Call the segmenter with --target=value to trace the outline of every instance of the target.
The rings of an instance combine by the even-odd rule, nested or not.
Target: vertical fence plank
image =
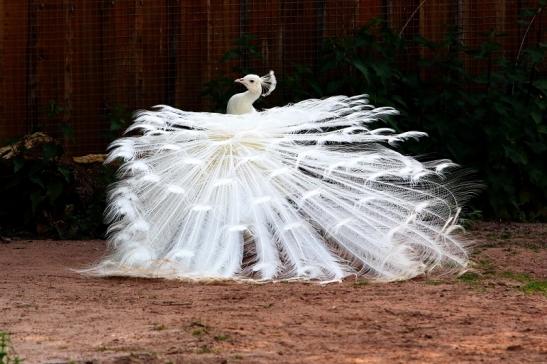
[[[5,16],[4,1],[0,0],[0,143],[2,143],[5,136],[4,133],[8,134],[5,130],[7,126],[3,125],[5,120],[7,120],[6,110],[7,106],[4,101],[4,97],[3,92],[5,89],[4,77],[5,71],[4,59],[5,57],[4,42],[5,30]]]
[[[502,19],[497,20],[501,22],[499,26],[505,35],[502,40],[504,56],[509,59],[513,60],[516,58],[519,42],[519,26],[518,22],[519,6],[519,0],[506,0],[499,3],[502,3],[504,7],[503,12],[504,15]]]
[[[325,0],[324,25],[323,37],[343,36],[351,34],[354,29],[356,29],[356,16],[358,13],[357,3],[354,1],[344,1],[342,2],[334,0]]]
[[[37,128],[38,106],[38,92],[37,88],[38,80],[38,63],[39,59],[38,40],[38,11],[40,4],[34,0],[29,0],[27,4],[27,10],[26,21],[27,19],[26,46],[25,52],[26,58],[25,77],[26,95],[26,131],[32,131]]]
[[[209,34],[210,49],[208,51],[209,63],[208,71],[206,75],[206,81],[210,80],[215,77],[231,75],[231,65],[228,63],[221,62],[223,56],[226,52],[234,47],[234,42],[238,37],[240,33],[240,5],[237,1],[221,0],[212,0],[210,9]]]
[[[282,1],[281,15],[283,23],[282,29],[283,35],[282,53],[283,57],[282,62],[284,73],[289,73],[298,65],[314,66],[313,61],[318,50],[320,41],[317,37],[317,5],[310,1],[295,2],[293,1]]]
[[[181,4],[181,35],[178,42],[177,48],[178,54],[177,58],[178,62],[175,100],[177,105],[185,109],[192,108],[198,110],[202,109],[202,103],[200,95],[200,91],[205,81],[202,76],[207,73],[207,64],[208,60],[207,56],[208,38],[208,6],[209,2],[202,1],[188,2],[183,1]]]
[[[282,68],[282,63],[281,59],[282,51],[282,25],[280,13],[281,5],[279,0],[255,1],[248,1],[248,16],[247,23],[248,33],[257,37],[256,41],[260,55],[260,59],[257,59],[250,63],[250,68],[264,73],[271,69],[275,71],[281,76]]]
[[[64,109],[62,117],[63,122],[67,123],[75,117],[73,114],[73,98],[74,88],[73,77],[75,52],[74,51],[74,36],[75,18],[74,14],[76,10],[76,5],[74,0],[63,0],[64,14],[65,32],[64,41],[64,73],[63,96],[63,105]]]
[[[29,29],[30,39],[36,38],[35,46],[30,42],[28,49],[30,60],[27,69],[28,85],[28,107],[31,114],[32,129],[42,130],[55,137],[59,136],[58,124],[62,121],[62,114],[67,110],[64,101],[65,73],[65,61],[66,31],[64,1],[52,0],[45,0],[35,3],[35,14],[29,14],[30,18],[36,17],[36,26]]]
[[[70,124],[74,129],[74,124],[72,121],[77,119],[76,115],[73,114],[74,104],[73,106],[74,96],[74,82],[73,78],[74,74],[74,61],[75,57],[74,50],[74,35],[75,25],[74,21],[75,17],[74,14],[76,10],[74,0],[63,0],[65,32],[64,33],[64,56],[63,71],[64,75],[63,82],[63,93],[62,104],[64,109],[61,117],[59,118],[65,125]],[[71,141],[66,138],[64,140],[66,150],[70,151],[74,145]]]
[[[421,7],[417,16],[419,20],[419,34],[430,40],[437,42],[441,41],[448,31],[456,24],[455,20],[457,15],[457,2],[451,3],[444,0],[427,0]]]
[[[139,107],[148,107],[167,102],[167,94],[168,88],[164,85],[168,82],[169,74],[169,13],[176,4],[166,0],[159,1],[144,1],[142,5],[142,20],[139,26],[142,40],[141,44],[142,63],[138,66],[141,81],[140,90],[141,94],[139,102]]]
[[[134,58],[134,82],[133,86],[135,90],[135,97],[133,107],[142,107],[144,95],[144,59],[143,36],[145,20],[144,5],[145,0],[135,0],[134,8],[133,29],[132,37],[131,41],[132,45],[132,54]],[[155,0],[155,4],[159,5],[159,1]]]
[[[103,19],[102,12],[103,1],[88,2],[72,0],[71,7],[67,9],[68,18],[67,23],[73,30],[72,45],[64,51],[72,53],[71,71],[72,85],[71,100],[72,110],[69,124],[73,127],[75,134],[75,142],[69,146],[72,153],[89,153],[103,150],[105,146],[105,132],[108,128],[103,113],[103,96],[105,92],[102,81],[103,79],[102,26]]]
[[[166,102],[171,105],[175,105],[176,90],[178,75],[177,59],[179,41],[181,34],[181,27],[180,23],[181,17],[181,7],[180,0],[167,0],[167,42],[166,46],[167,66],[165,76],[165,83]]]
[[[105,71],[104,75],[105,91],[105,106],[107,114],[110,110],[120,108],[131,109],[136,102],[135,76],[135,27],[136,5],[135,0],[106,1],[105,11],[104,28],[103,32],[104,36],[104,43]]]
[[[387,24],[396,34],[400,34],[403,39],[411,39],[419,34],[420,16],[420,10],[423,5],[426,5],[420,0],[410,0],[406,1],[396,0],[387,0],[386,9]],[[417,60],[420,54],[420,50],[416,47],[409,47],[406,53],[401,55],[400,64],[409,72],[415,72],[417,69]]]
[[[271,0],[269,11],[267,15],[270,19],[269,26],[271,38],[268,51],[262,53],[267,57],[268,63],[268,68],[272,69],[278,72],[283,72],[283,55],[282,50],[283,36],[281,16],[281,7],[280,0]]]
[[[27,60],[26,53],[28,33],[28,12],[29,0],[21,0],[4,5],[2,20],[4,32],[3,39],[3,44],[4,52],[2,56],[2,72],[3,86],[0,92],[2,99],[1,103],[5,105],[5,109],[0,120],[0,136],[3,141],[13,137],[25,133],[27,129],[27,109],[26,101],[27,97],[26,76]]]
[[[521,42],[524,48],[525,47],[547,41],[546,40],[547,16],[547,7],[544,7],[542,13],[537,13],[540,5],[538,0],[521,0],[521,9],[525,8],[532,10],[537,14],[532,23],[532,17],[527,18],[528,22],[520,25],[520,29],[517,48],[520,48]],[[547,59],[542,63],[542,71],[547,71]],[[530,23],[531,25],[527,35],[526,32]]]
[[[496,9],[495,3],[491,2],[478,2],[470,0],[462,0],[463,5],[462,12],[462,22],[463,26],[462,33],[462,42],[468,47],[473,48],[477,48],[488,38],[488,34],[497,30]],[[479,60],[463,54],[465,66],[471,73],[478,74],[483,72],[489,67],[488,60]]]
[[[365,24],[373,19],[378,18],[383,19],[385,14],[384,13],[383,0],[374,0],[364,1],[356,0],[356,7],[355,11],[356,23],[356,27],[359,28],[365,25]]]
[[[404,38],[411,38],[419,31],[419,7],[423,0],[410,0],[406,1],[396,0],[387,0],[387,6],[388,24],[394,32],[399,33],[399,31]]]
[[[441,0],[430,0],[423,3],[416,15],[419,19],[419,28],[418,33],[427,39],[436,42],[441,42],[445,37],[449,31],[454,31],[457,29],[449,29],[455,26],[458,12],[457,2],[452,3]],[[432,51],[426,48],[420,48],[420,54],[422,57],[427,58],[437,55],[438,50]],[[431,79],[442,75],[433,74],[433,72],[422,68],[421,73],[422,78]]]

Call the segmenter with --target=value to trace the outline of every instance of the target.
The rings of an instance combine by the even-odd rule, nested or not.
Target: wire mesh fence
[[[174,0],[0,0],[0,140],[4,141],[36,130],[43,130],[58,137],[64,125],[75,132],[69,148],[72,153],[102,152],[117,122],[133,110],[159,104],[170,104],[188,110],[208,110],[210,105],[202,93],[205,84],[219,75],[240,76],[233,73],[234,65],[261,73],[273,68],[283,83],[283,76],[299,65],[308,65],[318,62],[321,43],[327,38],[351,34],[372,19],[379,18],[406,39],[419,34],[431,40],[440,40],[449,27],[457,27],[462,42],[471,46],[479,44],[490,31],[503,32],[503,51],[510,60],[515,58],[523,41],[536,41],[543,36],[546,20],[542,13],[530,28],[517,20],[521,9],[538,7],[538,1],[510,0],[198,0],[194,1]],[[240,42],[240,51],[230,53]]]

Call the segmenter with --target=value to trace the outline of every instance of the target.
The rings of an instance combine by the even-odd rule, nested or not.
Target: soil
[[[205,284],[176,281],[118,278],[99,279],[82,277],[70,268],[81,268],[102,255],[106,247],[104,241],[45,241],[11,240],[0,243],[0,330],[10,334],[14,351],[28,363],[315,363],[508,362],[512,363],[547,362],[546,282],[547,272],[547,224],[512,224],[478,223],[467,233],[477,242],[471,271],[459,277],[424,277],[404,282],[372,283],[353,278],[340,283],[324,285],[300,283],[280,283],[257,285],[227,282]]]

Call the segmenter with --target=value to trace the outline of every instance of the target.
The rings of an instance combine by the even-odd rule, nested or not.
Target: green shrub
[[[470,48],[461,43],[460,35],[456,30],[449,31],[441,41],[434,42],[419,36],[409,40],[403,39],[380,22],[375,20],[350,37],[327,39],[322,47],[321,58],[316,65],[298,65],[288,74],[284,74],[279,86],[286,102],[294,102],[302,99],[341,94],[350,95],[364,93],[369,94],[371,103],[378,106],[394,106],[402,114],[386,121],[398,131],[419,130],[427,132],[431,137],[402,146],[405,153],[424,154],[429,158],[450,158],[456,162],[475,171],[486,186],[484,193],[472,203],[472,210],[480,210],[483,217],[520,220],[545,220],[547,213],[546,205],[547,175],[543,165],[547,155],[547,136],[546,110],[547,83],[539,69],[545,61],[546,43],[532,45],[522,51],[518,60],[506,58],[499,42],[502,35],[495,33],[488,34],[480,47]],[[216,97],[215,103],[223,106],[228,99]],[[222,93],[217,89],[217,96]]]
[[[23,231],[42,236],[61,238],[81,238],[102,236],[104,232],[103,215],[107,185],[113,181],[113,170],[98,163],[83,165],[75,163],[65,155],[62,145],[57,141],[42,133],[35,133],[12,144],[11,156],[0,159],[0,198],[3,202],[0,206],[0,233],[13,234]]]
[[[319,70],[313,73],[322,77],[312,77],[304,71],[294,77],[291,89],[303,94],[294,97],[306,96],[319,89],[326,91],[321,96],[344,93],[355,94],[369,92],[372,104],[393,106],[401,111],[401,116],[390,121],[396,130],[424,130],[431,136],[409,150],[416,153],[434,152],[436,157],[448,157],[465,166],[475,169],[488,187],[476,207],[484,211],[486,216],[517,220],[545,218],[545,194],[547,179],[543,163],[547,148],[545,115],[547,86],[537,70],[544,60],[545,43],[526,49],[519,63],[506,59],[499,50],[498,35],[493,33],[478,49],[468,49],[461,44],[457,33],[449,32],[443,41],[435,43],[419,37],[411,41],[404,41],[384,27],[379,33],[368,27],[361,30],[355,37],[327,41],[323,53],[324,59]],[[420,47],[427,56],[418,56],[410,71],[406,63],[397,63],[413,47]],[[466,58],[486,65],[483,71],[476,73],[467,70],[464,62]]]
[[[0,364],[19,364],[24,361],[16,355],[11,345],[11,340],[9,334],[5,332],[0,331]]]

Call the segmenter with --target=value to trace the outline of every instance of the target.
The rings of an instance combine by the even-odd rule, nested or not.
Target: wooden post
[[[388,24],[394,32],[398,33],[401,32],[401,36],[405,38],[411,38],[417,31],[419,27],[419,7],[422,0],[410,0],[406,1],[394,0],[387,0]]]
[[[144,54],[143,39],[144,23],[145,17],[143,11],[143,0],[134,0],[134,13],[132,39],[132,56],[134,59],[134,100],[130,103],[130,107],[135,108],[141,108],[150,105],[143,105],[144,90]],[[157,33],[157,30],[153,31]]]
[[[368,1],[358,0],[356,1],[355,18],[355,28],[358,29],[365,25],[366,23],[375,18],[385,18],[385,11],[386,7],[384,3],[385,0],[372,0]]]
[[[4,82],[4,78],[5,68],[4,61],[5,55],[4,44],[5,24],[4,1],[0,0],[0,97],[0,147],[5,143],[3,139],[7,136],[5,130],[3,133],[3,130],[7,129],[7,125],[4,125],[5,120],[7,120],[6,107],[4,96],[3,94],[6,87]]]
[[[171,105],[174,105],[176,101],[176,91],[178,74],[177,73],[178,69],[177,65],[178,57],[178,47],[181,28],[180,23],[181,15],[180,0],[167,0],[168,9],[167,10],[167,30],[166,30],[168,39],[167,42],[167,69],[165,75],[166,80],[165,85],[166,102]]]
[[[103,49],[103,9],[104,1],[98,2],[72,0],[71,8],[67,9],[70,15],[67,19],[66,27],[72,29],[72,42],[65,47],[65,53],[71,53],[70,71],[71,79],[69,83],[72,89],[70,92],[65,86],[65,95],[70,94],[70,101],[67,106],[70,124],[73,128],[75,133],[75,141],[70,146],[69,151],[74,154],[82,154],[103,151],[106,145],[105,132],[109,126],[105,121],[104,114],[104,94],[111,85],[103,85],[104,64]],[[108,69],[107,73],[112,77],[112,70]]]
[[[73,72],[74,50],[73,44],[74,38],[74,31],[73,26],[75,7],[74,0],[63,0],[65,16],[64,48],[64,85],[63,110],[62,119],[64,123],[68,124],[72,121],[73,99]],[[65,150],[70,150],[69,140],[64,139],[65,145]]]
[[[181,35],[178,50],[178,62],[176,94],[176,104],[187,109],[191,108],[195,110],[202,110],[202,103],[199,94],[205,81],[203,76],[207,74],[207,64],[208,28],[208,8],[206,3],[201,1],[194,1],[190,2],[184,1],[181,4],[181,16],[180,20],[181,28]]]
[[[26,73],[28,59],[26,54],[28,38],[28,23],[29,7],[28,0],[22,0],[20,1],[10,2],[10,5],[5,4],[0,16],[2,22],[3,36],[1,41],[3,45],[1,72],[1,76],[3,84],[0,93],[1,98],[0,103],[4,106],[4,110],[0,117],[0,141],[3,143],[14,137],[23,135],[28,129],[27,103],[27,77]]]
[[[27,17],[26,64],[25,81],[26,89],[26,128],[25,132],[28,133],[35,129],[38,115],[37,92],[37,46],[38,37],[37,28],[37,18],[38,4],[33,0],[28,0],[27,7]]]

